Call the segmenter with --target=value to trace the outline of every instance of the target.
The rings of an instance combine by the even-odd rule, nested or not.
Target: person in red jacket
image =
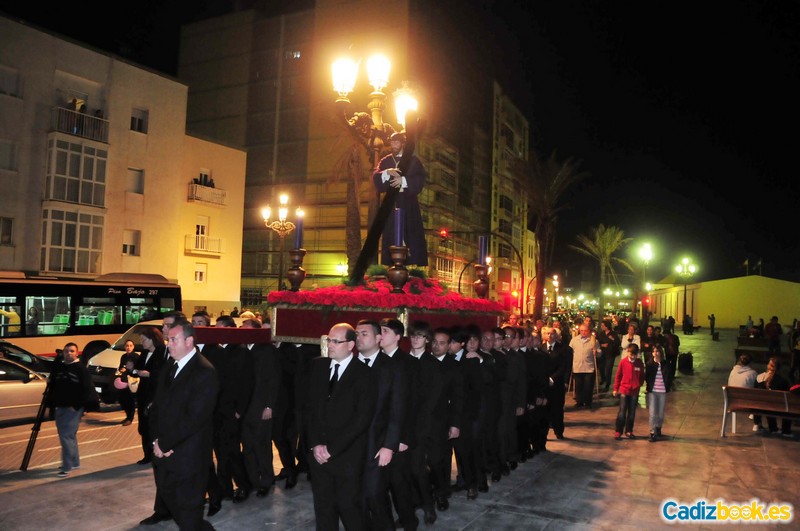
[[[644,366],[639,356],[639,346],[632,342],[627,348],[628,356],[619,362],[613,389],[613,397],[619,396],[619,410],[616,422],[615,440],[620,440],[623,432],[630,439],[634,439],[633,429],[639,392],[644,380],[645,371]]]

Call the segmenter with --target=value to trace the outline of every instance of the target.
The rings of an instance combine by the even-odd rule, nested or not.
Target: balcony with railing
[[[185,237],[185,254],[208,256],[213,256],[220,257],[224,252],[224,240],[220,238],[212,238],[203,235],[187,234]]]
[[[77,136],[99,142],[108,143],[109,121],[97,116],[90,115],[63,107],[55,107],[51,110],[52,128],[56,131]]]
[[[201,185],[194,183],[190,183],[188,190],[188,200],[191,202],[201,202],[215,205],[224,206],[226,205],[226,191],[221,189]]]

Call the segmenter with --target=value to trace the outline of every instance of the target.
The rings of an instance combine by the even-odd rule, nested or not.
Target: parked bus
[[[146,274],[110,273],[91,280],[28,276],[21,272],[0,271],[0,338],[5,339],[32,353],[51,357],[68,342],[75,342],[81,350],[92,341],[105,341],[112,343],[133,324],[142,321],[157,319],[165,312],[182,308],[181,287],[160,275]]]

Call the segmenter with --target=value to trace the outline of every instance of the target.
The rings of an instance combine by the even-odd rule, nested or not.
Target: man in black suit
[[[309,462],[317,530],[338,530],[340,520],[348,531],[365,529],[362,495],[362,480],[367,442],[367,432],[374,412],[376,387],[372,384],[370,369],[353,357],[356,335],[355,330],[348,323],[338,323],[331,328],[327,337],[328,356],[316,358],[311,362],[306,409],[308,443],[313,455]]]
[[[398,364],[380,349],[381,329],[379,322],[371,320],[360,320],[356,327],[356,347],[358,351],[358,360],[369,367],[371,374],[370,378],[378,388],[375,397],[375,408],[367,434],[367,445],[362,485],[364,502],[365,518],[368,529],[381,530],[392,529],[394,525],[388,497],[389,474],[388,468],[399,448],[406,404],[405,379]]]
[[[158,487],[158,483],[156,480],[156,492],[154,504],[154,513],[140,522],[140,525],[153,525],[159,522],[173,519]],[[186,317],[184,313],[179,311],[171,311],[163,314],[162,329],[162,338],[166,341],[169,336],[169,331],[175,322],[185,321]],[[161,369],[162,373],[167,372],[174,363],[167,345],[162,352],[163,359]],[[156,375],[158,379],[151,383],[153,395],[155,394],[160,376]],[[152,433],[149,433],[147,443],[150,447],[152,453]],[[155,466],[154,467],[154,480],[156,475]],[[213,467],[213,457],[211,460]]]
[[[431,445],[429,457],[429,464],[431,471],[431,480],[437,508],[441,511],[449,509],[450,479],[452,448],[452,440],[458,438],[461,432],[464,397],[464,389],[463,380],[458,363],[453,356],[448,355],[451,337],[451,330],[441,327],[433,330],[431,345],[431,354],[438,363],[441,391],[438,396],[432,397],[435,402],[431,419]]]
[[[388,467],[389,475],[389,491],[398,515],[398,524],[408,531],[415,531],[419,522],[415,514],[410,471],[412,450],[418,445],[417,433],[414,427],[419,405],[418,399],[420,395],[419,380],[420,363],[410,353],[400,348],[399,343],[405,332],[405,327],[400,320],[393,318],[385,318],[380,321],[381,337],[381,350],[394,361],[403,375],[403,392],[405,397],[404,412],[401,426],[399,447]]]
[[[217,460],[217,476],[226,496],[233,490],[233,504],[245,501],[249,496],[252,486],[244,465],[244,460],[241,449],[241,428],[242,420],[249,407],[253,389],[253,371],[252,360],[247,350],[241,345],[227,344],[219,346],[223,348],[209,358],[219,374],[220,390],[214,415],[214,450]],[[215,327],[236,327],[235,321],[229,316],[218,316]]]
[[[144,465],[152,462],[152,440],[149,427],[149,408],[154,398],[158,376],[166,362],[166,349],[161,331],[155,327],[147,327],[141,333],[142,353],[135,363],[134,374],[140,378],[139,387],[136,394],[136,399],[139,419],[138,430],[141,436],[144,456],[137,464]]]
[[[542,338],[542,349],[546,350],[549,358],[548,371],[548,387],[546,392],[547,404],[547,420],[549,425],[545,433],[552,427],[554,433],[558,439],[564,439],[564,414],[565,398],[572,367],[572,349],[567,345],[561,342],[558,331],[551,327],[544,327],[541,332]]]
[[[216,369],[202,356],[197,354],[194,344],[194,329],[188,321],[183,320],[175,322],[169,330],[168,342],[170,355],[175,361],[169,371],[162,373],[151,409],[151,429],[153,440],[154,464],[158,491],[180,529],[213,529],[210,523],[203,519],[203,495],[206,490],[208,470],[207,464],[211,458],[212,444],[212,417],[219,387]]]
[[[253,391],[249,406],[242,421],[242,444],[245,466],[251,484],[257,488],[256,497],[266,497],[275,482],[272,447],[273,414],[276,404],[282,374],[276,349],[270,343],[247,344],[248,354],[251,358],[250,363],[253,367],[254,381]],[[242,328],[261,328],[261,323],[255,319],[247,319],[242,324]]]

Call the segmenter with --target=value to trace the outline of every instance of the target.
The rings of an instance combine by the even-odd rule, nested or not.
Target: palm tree
[[[378,194],[369,182],[370,173],[376,165],[383,153],[384,147],[382,137],[395,131],[388,124],[384,124],[384,133],[376,132],[369,114],[357,111],[348,121],[336,120],[345,129],[332,150],[336,151],[342,149],[341,154],[334,164],[333,173],[327,182],[332,184],[347,178],[346,199],[346,219],[345,234],[346,254],[348,261],[348,275],[359,258],[362,246],[361,233],[362,223],[360,211],[360,191],[364,182],[370,184],[370,193],[368,204],[368,226],[372,223],[378,204]]]
[[[534,253],[535,275],[533,320],[541,319],[544,297],[545,275],[551,264],[554,249],[558,214],[569,206],[561,201],[562,197],[573,184],[589,176],[589,173],[578,170],[582,161],[569,158],[560,163],[554,150],[547,159],[541,159],[534,151],[529,161],[519,161],[515,167],[515,171],[526,185],[529,210],[528,228],[533,228],[536,239]]]
[[[601,313],[604,308],[603,286],[620,283],[613,265],[620,264],[632,272],[635,270],[626,260],[612,256],[624,246],[631,242],[633,238],[624,238],[624,231],[614,226],[606,227],[601,223],[598,227],[591,229],[589,236],[583,235],[577,235],[578,245],[568,245],[574,250],[598,261],[600,268],[600,301]],[[602,314],[598,317],[602,318]]]

